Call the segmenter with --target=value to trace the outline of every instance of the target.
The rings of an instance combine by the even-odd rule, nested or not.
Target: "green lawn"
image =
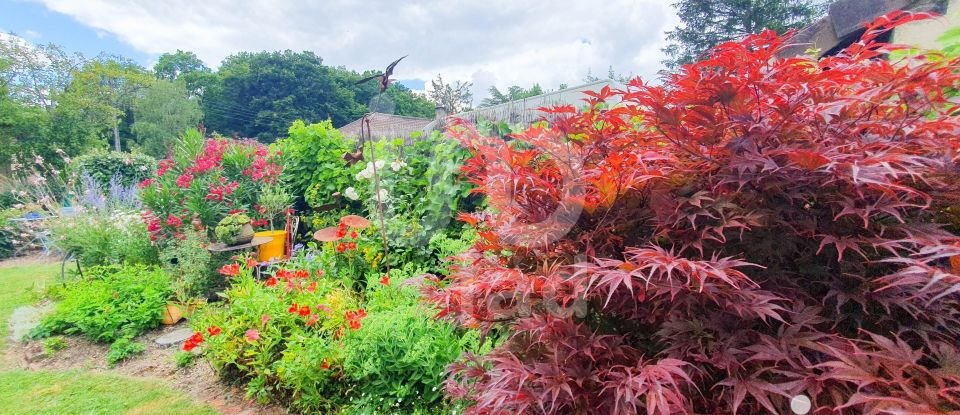
[[[8,415],[27,414],[159,414],[171,415],[180,414],[217,414],[212,408],[194,405],[190,400],[156,381],[145,381],[120,376],[93,374],[80,371],[60,372],[35,372],[18,370],[9,372],[0,372],[0,411]]]
[[[55,282],[60,270],[60,263],[44,263],[42,264],[31,264],[11,266],[0,264],[0,324],[0,352],[4,349],[7,343],[9,330],[7,322],[14,309],[21,306],[30,304],[36,301],[44,288],[49,284]]]

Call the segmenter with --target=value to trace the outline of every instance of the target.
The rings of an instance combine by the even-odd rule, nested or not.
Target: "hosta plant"
[[[485,356],[465,355],[451,370],[446,392],[469,403],[467,414],[646,414],[789,413],[792,397],[807,395],[816,414],[927,414],[960,412],[960,277],[947,261],[960,253],[959,239],[939,225],[940,211],[957,204],[960,191],[960,120],[951,115],[947,92],[960,84],[956,59],[918,55],[891,62],[883,57],[899,47],[874,41],[888,29],[921,16],[895,14],[868,28],[862,41],[824,60],[777,55],[789,41],[769,31],[717,47],[706,60],[687,66],[658,86],[634,80],[624,90],[589,93],[585,112],[562,106],[546,110],[549,119],[505,140],[483,137],[467,126],[454,127],[455,135],[474,153],[464,171],[488,199],[489,211],[461,217],[478,229],[479,241],[455,262],[449,279],[427,284],[424,289],[443,317],[463,326],[507,334],[507,339]]]

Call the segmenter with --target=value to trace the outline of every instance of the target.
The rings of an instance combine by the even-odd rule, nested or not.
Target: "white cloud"
[[[490,0],[486,1],[426,0],[415,2],[330,0],[310,3],[287,0],[233,2],[226,0],[124,1],[98,0],[35,0],[100,32],[109,33],[138,50],[154,55],[179,49],[190,50],[214,67],[226,56],[241,51],[276,50],[312,50],[328,63],[358,70],[378,68],[404,54],[410,55],[395,71],[399,79],[432,79],[439,73],[449,80],[474,81],[476,99],[482,98],[491,84],[502,88],[514,84],[527,87],[538,81],[544,88],[555,88],[561,83],[578,84],[590,69],[595,74],[605,74],[610,64],[618,71],[653,78],[660,67],[663,32],[677,25],[677,17],[666,0],[614,0],[591,2],[570,0],[538,1]]]

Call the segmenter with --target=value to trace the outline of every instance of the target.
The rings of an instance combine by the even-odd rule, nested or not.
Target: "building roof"
[[[529,125],[542,118],[544,114],[538,108],[560,105],[572,105],[579,108],[584,105],[585,91],[598,91],[605,87],[616,88],[625,88],[622,84],[612,80],[600,80],[585,84],[492,106],[446,116],[442,108],[438,108],[437,118],[432,119],[420,118],[379,113],[372,113],[367,116],[370,121],[370,129],[375,139],[400,137],[409,138],[412,133],[418,131],[427,133],[444,129],[449,118],[456,118],[475,123],[481,120]],[[347,137],[356,139],[361,133],[362,117],[338,129]]]
[[[838,0],[830,5],[827,15],[820,20],[801,30],[791,39],[792,46],[785,49],[781,54],[785,56],[803,55],[807,50],[814,49],[819,50],[820,56],[832,55],[860,39],[864,31],[864,26],[879,17],[896,10],[902,10],[914,12],[928,12],[943,13],[946,9],[948,0]]]
[[[599,80],[596,81],[535,96],[512,101],[505,103],[452,115],[452,117],[461,119],[475,123],[482,119],[490,121],[505,122],[509,124],[531,124],[539,120],[544,115],[538,108],[562,105],[572,105],[579,108],[585,104],[584,100],[586,91],[598,91],[605,87],[624,89],[622,84],[612,80]]]
[[[403,116],[380,113],[371,113],[366,118],[369,122],[370,130],[374,138],[385,138],[408,137],[414,132],[419,131],[423,131],[427,125],[431,123],[434,119]],[[361,134],[361,124],[364,118],[360,118],[338,129],[347,137],[352,138],[358,138]]]

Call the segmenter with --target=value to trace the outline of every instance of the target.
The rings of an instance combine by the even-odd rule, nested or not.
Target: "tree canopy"
[[[479,106],[480,108],[487,107],[525,98],[527,98],[543,94],[544,92],[539,84],[534,84],[531,88],[527,89],[515,85],[509,87],[505,93],[500,91],[496,86],[492,86],[488,89],[491,96],[482,100]]]
[[[453,114],[469,110],[472,107],[473,97],[470,89],[473,83],[467,82],[456,81],[452,84],[444,82],[442,76],[438,74],[437,79],[431,81],[431,85],[432,89],[428,93],[431,100],[439,106],[446,108],[447,112]]]
[[[144,153],[159,158],[165,157],[170,149],[170,145],[178,135],[191,128],[196,127],[203,115],[199,103],[199,99],[190,96],[183,80],[172,81],[160,79],[144,92],[143,96],[134,102],[133,111],[135,121],[132,126],[132,131],[136,138],[136,142]]]
[[[790,29],[798,28],[808,25],[825,10],[825,0],[679,0],[673,4],[682,22],[680,26],[666,33],[669,45],[662,50],[669,56],[664,62],[669,68],[673,69],[702,57],[710,49],[723,42],[740,38],[748,34],[757,33],[766,28],[782,33]]]

